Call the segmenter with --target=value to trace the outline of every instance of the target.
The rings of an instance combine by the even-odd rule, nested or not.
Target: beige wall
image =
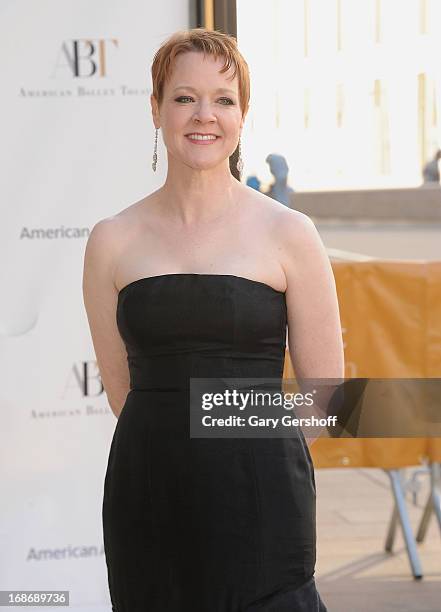
[[[441,221],[441,187],[437,184],[417,188],[397,189],[326,191],[299,191],[294,193],[292,197],[293,207],[311,216],[319,218],[359,219],[376,220]]]
[[[413,225],[409,224],[385,223],[381,224],[373,223],[369,224],[341,222],[329,222],[314,219],[315,224],[326,247],[330,249],[339,249],[385,259],[410,259],[441,260],[441,223],[423,224]]]
[[[390,259],[414,259],[441,260],[441,186],[436,185],[411,189],[404,189],[304,192],[293,193],[292,207],[305,213],[313,219],[326,247],[331,250],[337,249],[374,257]]]

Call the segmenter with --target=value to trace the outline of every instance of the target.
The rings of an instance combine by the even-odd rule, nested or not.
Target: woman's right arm
[[[95,353],[102,382],[111,408],[116,417],[119,417],[128,393],[130,384],[126,349],[116,324],[116,311],[118,296],[118,292],[114,284],[115,250],[118,243],[117,238],[118,220],[110,217],[97,222],[90,233],[86,246],[83,271],[83,298]]]

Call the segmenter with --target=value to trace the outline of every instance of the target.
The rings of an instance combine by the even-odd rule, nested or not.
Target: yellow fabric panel
[[[345,354],[345,378],[400,378],[441,377],[441,262],[409,261],[377,261],[373,262],[332,262],[339,302]],[[310,448],[315,467],[370,467],[395,468],[419,464],[425,455],[435,461],[441,461],[441,438],[362,438],[358,439],[318,439]],[[296,377],[287,348],[284,372],[284,378]]]

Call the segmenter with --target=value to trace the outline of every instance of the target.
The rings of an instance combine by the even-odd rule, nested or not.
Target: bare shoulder
[[[259,209],[261,215],[265,218],[265,222],[268,223],[279,233],[285,230],[289,235],[293,231],[301,231],[303,226],[313,224],[312,220],[306,214],[286,206],[263,193],[257,191],[249,187],[246,187],[249,198],[253,207]]]
[[[120,231],[122,226],[121,218],[117,215],[113,215],[99,220],[95,223],[90,232],[87,243],[88,248],[93,247],[98,248],[101,246],[106,247],[110,247]]]
[[[98,220],[92,228],[89,235],[86,245],[84,263],[85,270],[91,278],[98,274],[100,275],[105,274],[112,278],[115,255],[123,233],[124,220],[117,215],[114,215]]]
[[[147,208],[148,203],[153,201],[156,193],[150,194],[122,209],[115,214],[97,221],[90,233],[96,235],[96,240],[104,240],[109,239],[114,240],[124,236],[127,231],[133,226],[135,226],[143,208]]]
[[[308,287],[311,282],[319,286],[333,284],[333,276],[331,264],[325,246],[313,220],[306,213],[278,204],[270,213],[272,231],[277,247],[279,260],[285,274],[288,290],[288,296],[291,292],[295,293]]]
[[[281,238],[289,242],[302,240],[302,242],[317,239],[318,233],[313,221],[309,216],[302,212],[282,205],[280,209],[277,210],[277,217],[275,220],[278,232]]]
[[[289,263],[293,261],[293,256],[298,257],[302,256],[306,257],[311,253],[311,249],[319,250],[323,253],[325,250],[321,238],[313,221],[309,216],[302,212],[288,207],[264,194],[248,188],[255,193],[250,196],[251,203],[254,208],[259,208],[259,217],[263,220],[265,228],[269,231],[277,244],[279,252],[285,256]]]
[[[283,264],[287,277],[295,275],[300,273],[304,274],[311,270],[318,265],[324,266],[329,268],[330,264],[325,246],[313,220],[306,214],[296,210],[283,207],[283,210],[278,211],[278,216],[275,222],[279,243],[283,258]]]
[[[150,194],[144,198],[130,205],[111,216],[100,219],[95,223],[90,232],[86,246],[85,259],[85,265],[92,268],[100,268],[101,272],[105,273],[109,273],[113,281],[113,274],[120,255],[139,230],[141,211],[145,207],[147,202],[153,199],[154,194]]]

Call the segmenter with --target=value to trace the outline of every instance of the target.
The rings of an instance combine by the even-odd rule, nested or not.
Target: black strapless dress
[[[327,612],[315,586],[315,485],[313,464],[301,429],[289,439],[277,438],[189,438],[189,377],[279,378],[283,376],[287,318],[285,294],[261,282],[232,275],[178,273],[141,278],[128,284],[119,292],[116,318],[119,330],[127,348],[131,387],[115,428],[106,470],[102,511],[104,542],[110,594],[113,612]]]

